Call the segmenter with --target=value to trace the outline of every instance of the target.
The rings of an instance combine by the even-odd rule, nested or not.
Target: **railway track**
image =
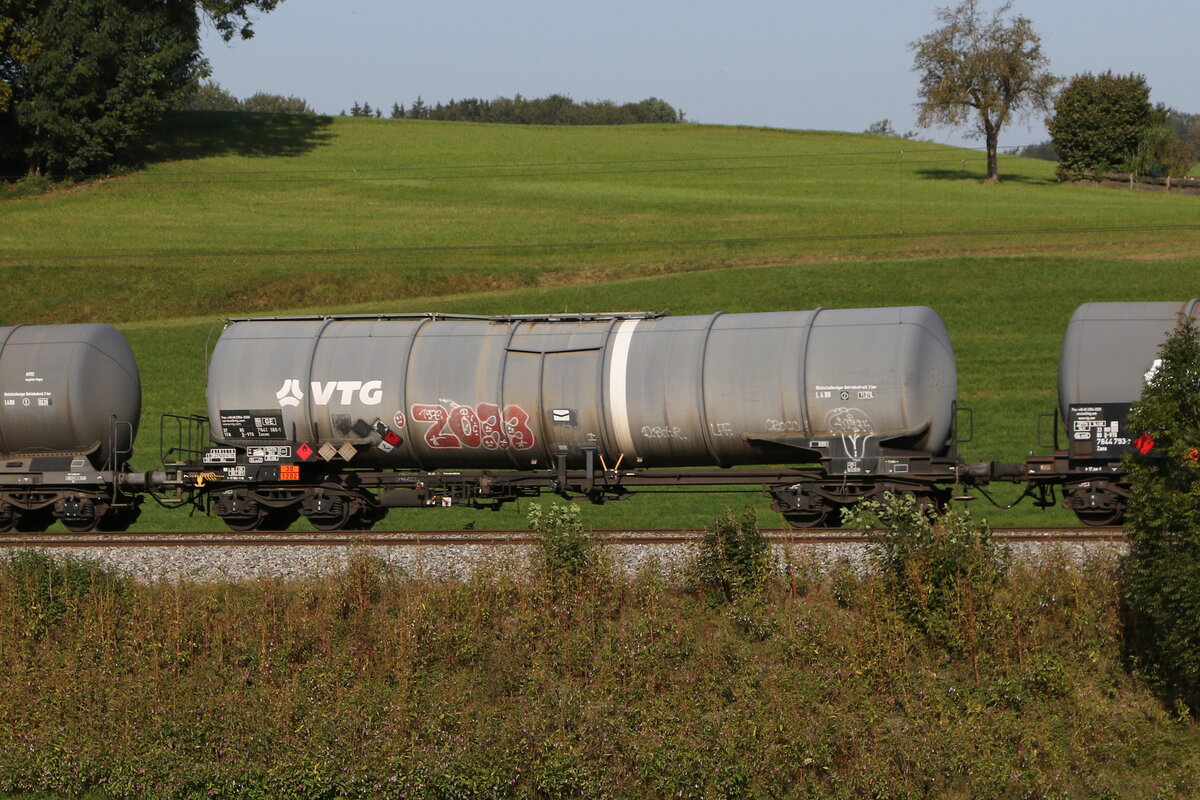
[[[32,547],[63,548],[248,547],[344,546],[349,545],[388,547],[451,546],[491,547],[533,545],[539,541],[535,535],[522,531],[479,530],[475,531],[409,531],[405,532],[365,531],[326,532],[312,531],[284,532],[124,532],[120,533],[14,532],[0,534],[0,549]],[[1124,543],[1126,539],[1123,527],[1078,528],[1078,527],[998,527],[991,532],[997,541],[1008,543],[1051,543],[1084,544]],[[603,530],[591,532],[596,540],[604,544],[628,546],[675,545],[698,541],[704,533],[699,529],[625,531]],[[869,540],[866,534],[838,529],[767,529],[762,532],[773,544],[805,546],[843,544],[863,544]]]

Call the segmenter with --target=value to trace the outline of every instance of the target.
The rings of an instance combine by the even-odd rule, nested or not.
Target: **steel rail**
[[[52,532],[18,532],[0,533],[0,550],[27,547],[63,548],[309,546],[528,546],[538,544],[537,535],[524,531],[483,530],[477,531],[439,531],[398,532],[376,531],[356,531],[238,532],[226,531],[86,533]],[[1121,527],[1080,528],[1039,526],[996,528],[991,533],[997,541],[1007,543],[1073,543],[1084,544],[1123,543],[1127,540]],[[676,545],[701,541],[704,531],[696,529],[670,530],[599,530],[590,532],[595,541],[607,545],[631,546]],[[815,528],[803,531],[790,529],[765,529],[762,534],[773,544],[807,546],[841,544],[866,544],[871,537],[867,533]]]

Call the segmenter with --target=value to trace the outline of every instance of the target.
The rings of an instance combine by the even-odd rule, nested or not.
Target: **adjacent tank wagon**
[[[127,527],[137,516],[137,497],[125,494],[117,477],[126,472],[140,416],[141,386],[137,363],[122,333],[105,324],[70,325],[20,325],[0,329],[0,529],[43,530],[57,518],[70,530]]]
[[[1094,525],[1116,524],[1123,519],[1128,505],[1129,487],[1121,461],[1141,432],[1128,429],[1127,420],[1132,404],[1139,399],[1146,384],[1158,367],[1160,347],[1179,323],[1181,315],[1195,317],[1200,310],[1200,299],[1183,302],[1124,302],[1090,303],[1079,306],[1068,323],[1060,356],[1058,387],[1059,405],[1053,456],[1030,459],[1032,475],[1045,474],[1048,483],[1061,487],[1064,505],[1076,512],[1081,521]],[[1065,435],[1065,447],[1057,437],[1060,431]]]

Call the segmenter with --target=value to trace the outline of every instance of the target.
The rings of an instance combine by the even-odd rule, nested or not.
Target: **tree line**
[[[526,98],[519,94],[511,98],[502,97],[491,100],[472,98],[430,105],[420,96],[407,107],[394,102],[386,118],[395,119],[481,122],[517,124],[566,125],[609,125],[651,123],[673,123],[685,121],[684,114],[664,101],[653,97],[634,103],[618,104],[610,100],[577,102],[563,95],[553,94],[544,98]],[[195,111],[241,111],[267,113],[313,114],[317,113],[304,98],[260,92],[241,100],[216,83],[209,81],[198,86],[183,109]],[[355,101],[349,112],[343,110],[340,116],[384,118],[384,107],[372,107],[369,102],[361,104]]]
[[[244,99],[238,98],[215,82],[206,82],[197,87],[185,106],[183,110],[196,111],[241,111],[263,113],[309,114],[317,114],[304,98],[259,92]]]
[[[409,107],[394,102],[387,116],[392,119],[431,120],[540,125],[609,125],[659,123],[677,123],[685,120],[685,115],[663,100],[653,97],[637,102],[618,104],[610,100],[579,102],[558,93],[542,98],[527,98],[518,94],[511,98],[500,97],[490,100],[471,98],[429,105],[419,96]],[[356,100],[348,115],[356,117],[384,117],[382,107],[372,108],[369,102],[359,105]]]

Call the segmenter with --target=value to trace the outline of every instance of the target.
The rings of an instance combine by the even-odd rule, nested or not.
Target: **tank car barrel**
[[[327,443],[357,464],[400,469],[544,469],[563,462],[569,469],[585,468],[587,459],[645,467],[727,466],[877,457],[893,441],[903,450],[942,454],[951,427],[956,380],[953,354],[943,323],[930,308],[910,307],[664,317],[642,313],[591,316],[470,318],[282,318],[238,320],[226,328],[214,350],[209,373],[209,416],[213,441],[231,447],[293,442],[316,451]]]

